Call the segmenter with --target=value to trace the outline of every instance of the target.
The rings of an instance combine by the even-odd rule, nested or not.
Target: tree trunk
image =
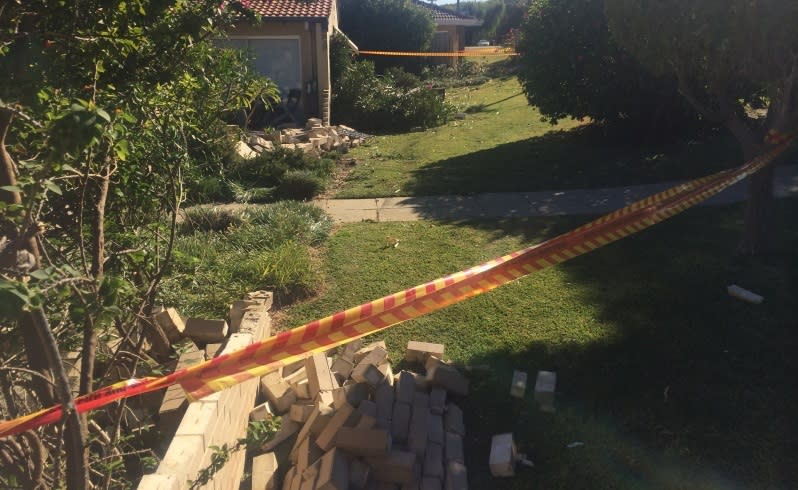
[[[773,230],[773,216],[774,198],[773,194],[774,168],[772,164],[751,177],[748,183],[748,198],[746,210],[743,234],[737,248],[737,253],[741,255],[750,256],[766,254],[771,251]]]
[[[743,233],[737,246],[737,254],[743,256],[763,255],[769,252],[772,244],[773,225],[772,221],[774,199],[773,194],[774,167],[772,164],[750,177],[747,183],[747,203]],[[764,135],[767,128],[759,131],[753,130],[747,126],[738,118],[730,119],[726,124],[741,146],[744,161],[750,161],[765,151]]]

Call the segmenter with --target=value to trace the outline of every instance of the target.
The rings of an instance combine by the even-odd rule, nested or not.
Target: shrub
[[[325,184],[324,179],[314,172],[307,170],[291,170],[284,174],[276,190],[276,196],[282,199],[309,200],[325,189]]]
[[[231,182],[230,187],[232,191],[234,201],[238,203],[247,204],[264,203],[273,202],[276,198],[276,187],[251,187],[247,188],[240,184],[235,182]]]
[[[235,183],[231,184],[233,196],[237,202],[269,202],[278,197],[297,199],[310,199],[317,193],[324,189],[327,180],[332,174],[335,164],[333,160],[328,158],[320,158],[305,154],[302,150],[277,147],[273,152],[263,152],[257,157],[249,160],[239,161],[231,165],[227,173]]]
[[[332,219],[320,208],[311,204],[292,201],[281,201],[263,208],[259,208],[246,212],[246,219],[252,224],[268,226],[270,233],[270,239],[274,242],[280,242],[292,239],[298,242],[313,245],[317,245],[327,238],[332,227]]]
[[[353,63],[342,75],[338,85],[335,89],[333,108],[335,119],[352,125],[360,129],[375,131],[404,131],[416,126],[429,127],[439,125],[446,121],[453,110],[438,93],[425,87],[416,87],[408,90],[393,86],[392,76],[380,77],[375,72],[374,64],[369,61]],[[406,72],[393,71],[401,77],[404,83],[410,83],[411,79]]]
[[[181,234],[189,234],[195,232],[222,232],[227,231],[230,227],[240,225],[242,222],[241,216],[230,210],[204,206],[198,206],[184,210],[184,216],[180,228]]]
[[[385,76],[393,85],[395,87],[402,90],[410,90],[418,87],[421,83],[421,79],[416,75],[407,71],[401,67],[391,67],[386,70]]]
[[[233,194],[228,182],[224,179],[219,178],[219,176],[202,176],[194,180],[187,182],[187,192],[188,202],[195,204],[205,204],[215,202],[225,202],[229,201]]]

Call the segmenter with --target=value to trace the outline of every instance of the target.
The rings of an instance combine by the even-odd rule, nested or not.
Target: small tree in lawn
[[[553,124],[565,117],[586,118],[613,123],[628,122],[652,135],[667,135],[695,120],[695,116],[680,99],[674,81],[653,76],[636,60],[614,42],[610,34],[604,12],[604,0],[532,0],[521,29],[519,78],[530,103],[538,108],[544,117]]]
[[[746,161],[764,150],[766,134],[773,130],[781,132],[794,130],[798,121],[798,18],[798,2],[782,0],[706,0],[702,1],[676,0],[643,1],[639,0],[605,0],[611,31],[616,41],[655,73],[671,76],[678,80],[679,90],[686,100],[707,119],[723,125],[735,136]],[[767,251],[771,229],[773,166],[752,177],[749,183],[748,202],[744,232],[738,248],[739,253],[750,255]]]

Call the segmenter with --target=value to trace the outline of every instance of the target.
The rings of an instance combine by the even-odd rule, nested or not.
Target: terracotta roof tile
[[[326,18],[330,16],[333,0],[244,0],[240,2],[253,11],[265,18],[300,18],[304,19],[309,18]]]
[[[472,17],[459,14],[433,4],[418,0],[414,0],[415,4],[431,13],[434,21],[438,24],[458,24],[462,23],[467,24],[472,24],[481,23],[477,18]]]

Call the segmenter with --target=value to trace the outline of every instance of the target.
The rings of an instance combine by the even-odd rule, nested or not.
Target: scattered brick
[[[392,436],[395,441],[400,443],[404,443],[408,441],[409,426],[411,415],[411,406],[405,403],[401,403],[397,401],[394,405],[391,422],[392,422],[391,431]]]
[[[368,344],[367,346],[363,347],[356,352],[353,357],[352,360],[354,364],[358,364],[365,358],[371,354],[376,350],[378,351],[375,364],[381,364],[387,360],[387,347],[384,341],[378,341]]]
[[[468,488],[467,471],[465,466],[461,463],[454,461],[447,462],[445,485],[445,490],[467,490]]]
[[[261,421],[270,419],[273,415],[268,403],[268,402],[259,405],[252,409],[249,415],[249,421]]]
[[[441,479],[427,476],[423,476],[421,481],[420,490],[442,490],[442,484]]]
[[[433,414],[437,415],[441,415],[444,413],[446,406],[446,392],[443,388],[437,387],[433,387],[430,393],[430,410]]]
[[[319,490],[349,490],[349,479],[350,470],[348,460],[336,447],[329,451],[321,458],[319,472],[315,488]]]
[[[166,309],[156,314],[154,317],[155,322],[160,326],[170,343],[170,344],[174,345],[184,338],[185,324],[183,320],[177,312],[175,308],[166,308]]]
[[[427,419],[428,438],[430,442],[442,445],[445,441],[444,426],[443,416],[430,413]]]
[[[353,363],[345,359],[339,357],[333,361],[332,365],[330,368],[333,373],[345,380],[349,377],[354,367]]]
[[[465,427],[463,421],[463,412],[458,406],[452,403],[448,403],[446,413],[444,419],[445,431],[452,432],[465,437]]]
[[[218,343],[223,342],[228,335],[229,329],[227,322],[223,320],[212,320],[196,318],[189,318],[185,324],[184,335],[190,338],[195,342],[199,344]]]
[[[390,435],[387,431],[380,429],[363,429],[347,427],[341,427],[337,432],[334,443],[336,447],[353,454],[363,456],[376,456],[385,455],[390,452],[392,445],[392,439]]]
[[[255,300],[239,300],[233,302],[228,314],[229,322],[229,329],[230,333],[235,333],[239,331],[245,312],[251,308],[256,309],[263,309],[261,301]]]
[[[522,371],[514,370],[510,391],[510,396],[517,398],[524,398],[527,386],[527,373]]]
[[[290,385],[282,380],[276,371],[260,378],[261,391],[269,402],[274,412],[279,415],[283,414],[289,410],[291,405],[296,402],[297,398],[295,392],[290,389]]]
[[[368,484],[371,471],[369,466],[359,459],[353,459],[350,463],[350,467],[349,478],[351,486],[360,489],[364,489]]]
[[[377,416],[378,426],[385,428],[390,429],[390,422],[392,419],[392,414],[394,398],[394,391],[390,386],[383,384],[378,387],[375,394],[375,398],[377,409]],[[383,426],[386,424],[387,422],[387,427]]]
[[[329,391],[333,390],[339,386],[329,367],[326,356],[320,353],[307,358],[305,366],[310,390],[310,398],[315,398],[322,391]]]
[[[413,375],[409,372],[403,370],[398,374],[395,386],[396,397],[399,402],[408,404],[412,404],[416,388]]]
[[[516,475],[514,470],[517,457],[517,452],[512,433],[494,435],[492,439],[489,463],[491,475],[501,477],[510,477]]]
[[[463,439],[460,435],[450,432],[446,432],[445,441],[446,439],[445,448],[445,458],[446,462],[452,461],[456,461],[460,463],[464,463]]]
[[[367,457],[366,461],[371,467],[376,478],[380,481],[403,484],[412,482],[418,479],[420,475],[420,467],[416,461],[416,455],[411,452],[395,450],[394,448],[387,456],[377,457]]]
[[[204,351],[205,359],[208,360],[212,359],[218,356],[222,352],[224,345],[223,343],[212,343],[206,345]]]
[[[424,364],[429,356],[435,356],[442,359],[444,352],[444,345],[432,343],[413,341],[409,341],[405,355],[405,359],[409,362]]]
[[[332,448],[336,433],[343,427],[347,420],[354,410],[352,406],[345,402],[341,407],[336,410],[330,421],[318,436],[316,443],[322,450],[327,451]]]
[[[467,395],[469,390],[469,380],[459,372],[456,368],[445,363],[438,358],[430,356],[427,361],[426,365],[427,373],[427,378],[432,385],[441,387],[452,393],[463,396]]]
[[[543,371],[538,371],[535,387],[535,400],[539,405],[541,410],[547,412],[555,412],[554,403],[557,377],[555,372]]]
[[[443,445],[436,443],[430,443],[425,454],[423,470],[423,475],[440,479],[444,478],[443,455]]]
[[[254,457],[252,461],[251,480],[251,486],[252,490],[277,490],[276,474],[278,465],[276,456],[274,452],[269,452],[264,454]]]

